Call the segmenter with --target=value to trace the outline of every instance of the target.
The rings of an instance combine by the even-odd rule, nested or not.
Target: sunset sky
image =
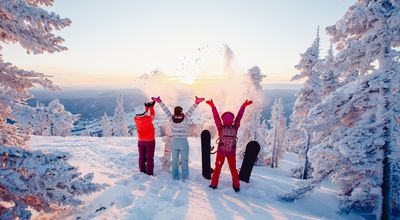
[[[282,0],[278,1],[266,0],[241,1],[237,0],[203,0],[199,1],[177,0],[145,0],[140,1],[128,0],[109,1],[99,0],[56,0],[55,5],[50,10],[72,20],[73,25],[57,33],[66,39],[65,45],[70,49],[61,53],[38,55],[27,55],[23,49],[17,45],[6,45],[3,51],[5,60],[9,61],[22,68],[48,73],[54,76],[53,80],[59,85],[66,87],[132,87],[140,74],[148,73],[155,69],[159,69],[176,79],[184,78],[183,82],[191,83],[192,79],[203,78],[222,73],[223,59],[223,44],[229,45],[234,53],[238,72],[243,72],[257,64],[266,76],[264,84],[287,84],[296,72],[294,65],[299,61],[299,56],[311,43],[315,37],[317,27],[321,26],[321,53],[324,57],[330,42],[324,30],[326,26],[334,24],[345,12],[348,7],[354,1],[344,0]]]

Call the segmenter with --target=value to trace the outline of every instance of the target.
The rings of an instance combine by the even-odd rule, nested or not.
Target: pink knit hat
[[[234,122],[235,115],[231,112],[227,111],[228,112],[224,112],[221,117],[224,125],[232,125]]]

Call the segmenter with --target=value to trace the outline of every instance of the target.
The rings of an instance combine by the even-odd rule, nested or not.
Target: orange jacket
[[[155,131],[153,123],[154,117],[155,119],[155,114],[154,107],[146,107],[146,114],[150,109],[150,115],[144,114],[146,115],[140,116],[135,116],[134,121],[136,125],[138,134],[138,137],[139,141],[151,141],[155,140]]]

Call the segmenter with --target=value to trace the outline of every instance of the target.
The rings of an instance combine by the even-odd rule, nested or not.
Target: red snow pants
[[[221,170],[224,163],[225,157],[224,155],[217,152],[216,160],[215,164],[215,168],[212,174],[211,185],[211,186],[216,187],[218,186],[218,183]],[[231,173],[232,177],[233,187],[238,188],[240,187],[239,177],[238,172],[236,168],[236,156],[228,156],[227,159],[228,163]]]

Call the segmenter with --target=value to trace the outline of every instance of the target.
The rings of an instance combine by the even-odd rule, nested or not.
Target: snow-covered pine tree
[[[11,117],[14,118],[14,122],[18,127],[18,131],[22,133],[27,135],[34,134],[34,132],[36,124],[34,124],[36,112],[36,109],[27,105],[23,104],[18,104],[14,106],[14,110],[11,114]]]
[[[90,130],[88,126],[85,126],[85,129],[81,132],[80,136],[86,136],[90,137],[91,135],[91,134]]]
[[[14,112],[15,116],[15,121],[18,126],[23,133],[28,134],[32,133],[36,135],[51,136],[70,136],[73,125],[78,119],[80,115],[75,115],[70,112],[65,110],[63,105],[56,99],[51,101],[47,107],[43,105],[39,105],[35,108],[25,105],[19,105],[16,107]]]
[[[317,35],[311,46],[301,55],[300,62],[294,67],[301,72],[294,76],[291,80],[298,80],[305,79],[303,86],[296,94],[297,98],[293,107],[292,113],[290,117],[291,121],[287,134],[287,139],[290,152],[291,151],[298,154],[301,162],[297,167],[292,170],[292,175],[297,178],[308,179],[311,175],[311,166],[308,160],[308,152],[312,145],[312,130],[308,130],[302,127],[303,125],[308,123],[306,119],[310,109],[316,105],[321,101],[320,96],[321,81],[320,74],[315,67],[322,61],[319,57],[319,52],[320,48],[319,44],[320,40],[319,33],[319,29],[318,27]]]
[[[123,102],[123,97],[121,94],[117,99],[117,105],[115,109],[113,120],[113,130],[114,136],[128,136],[128,128],[126,120],[126,116],[124,111]]]
[[[272,153],[271,162],[271,168],[278,167],[278,160],[283,157],[283,155],[286,150],[286,143],[285,145],[286,137],[286,120],[284,114],[283,107],[283,103],[281,98],[275,98],[274,103],[272,107],[271,114],[271,119],[269,122],[271,126],[270,135],[271,139],[270,142],[271,146],[270,148]]]
[[[400,183],[392,180],[399,180],[398,164],[399,158],[398,150],[399,146],[398,138],[400,134],[399,128],[400,116],[400,65],[398,61],[399,53],[395,48],[400,46],[400,2],[393,0],[360,0],[351,6],[344,16],[333,26],[327,28],[328,33],[332,36],[331,42],[338,44],[339,54],[336,62],[340,68],[344,77],[355,77],[351,73],[358,72],[358,80],[347,84],[332,94],[322,103],[316,106],[310,114],[310,118],[314,121],[314,125],[318,130],[330,133],[329,138],[313,149],[309,157],[313,162],[315,171],[313,175],[315,183],[303,185],[302,189],[309,188],[291,198],[297,198],[312,188],[329,175],[340,187],[340,209],[344,212],[352,211],[385,219],[399,216],[398,190]],[[372,65],[376,60],[380,66],[375,70]]]
[[[338,76],[339,75],[336,69],[335,62],[335,60],[333,52],[332,44],[331,44],[326,57],[322,62],[321,61],[319,66],[317,63],[316,69],[320,74],[321,79],[321,83],[320,94],[322,99],[327,96],[329,95],[339,87],[340,87]]]
[[[28,209],[33,209],[38,212],[51,212],[56,206],[69,205],[77,206],[83,202],[77,197],[79,196],[92,193],[98,191],[106,186],[92,183],[93,173],[90,173],[84,176],[74,167],[66,162],[72,156],[68,153],[56,152],[47,155],[40,151],[28,151],[24,149],[16,147],[8,147],[0,145],[2,164],[2,169],[0,169],[0,197],[1,201],[9,203],[7,206],[0,205],[0,219],[15,219],[18,217],[25,220],[30,218],[32,212]]]
[[[256,126],[253,134],[254,139],[259,141],[260,145],[261,148],[257,159],[255,163],[255,165],[262,166],[267,166],[271,153],[271,149],[269,147],[269,135],[268,126],[266,120],[262,119],[261,118],[262,121],[258,123],[258,126],[255,121],[252,123]]]
[[[257,163],[259,165],[263,164],[265,159],[268,155],[269,151],[268,150],[267,134],[268,130],[264,120],[263,121],[262,113],[264,98],[261,82],[266,76],[262,74],[260,69],[257,65],[249,69],[245,77],[244,86],[247,90],[243,94],[244,99],[249,99],[253,101],[251,108],[247,108],[241,123],[241,126],[238,132],[238,154],[242,159],[244,155],[245,148],[248,142],[253,140],[258,142],[261,146],[261,150],[258,158]]]
[[[382,154],[381,149],[384,143],[382,139],[383,131],[383,122],[379,119],[383,109],[377,109],[376,103],[384,102],[383,98],[378,92],[374,92],[374,88],[369,87],[370,79],[363,81],[351,83],[339,89],[312,110],[309,116],[315,123],[314,129],[320,130],[329,135],[327,139],[323,139],[320,143],[310,150],[309,156],[310,160],[313,164],[313,178],[307,182],[300,182],[299,186],[292,192],[284,196],[289,200],[298,198],[308,191],[319,185],[322,180],[330,175],[334,183],[338,184],[341,190],[339,196],[339,209],[343,212],[347,213],[353,210],[357,212],[366,213],[372,213],[380,199],[380,186],[382,175]]]
[[[39,104],[39,106],[35,107],[35,113],[32,120],[33,132],[34,135],[49,136],[51,135],[51,123],[49,117],[48,108],[43,104]],[[20,120],[20,121],[24,120],[28,120],[22,117]]]
[[[283,101],[281,97],[279,97],[278,100],[279,111],[278,111],[280,116],[279,119],[279,127],[278,132],[279,136],[278,137],[280,141],[279,143],[281,144],[280,149],[278,152],[278,157],[281,158],[282,158],[288,147],[286,135],[287,135],[287,121],[285,115]]]
[[[0,51],[0,155],[1,159],[0,180],[0,205],[0,219],[29,219],[31,215],[30,209],[49,212],[57,205],[75,205],[80,203],[78,195],[87,194],[102,189],[102,185],[92,184],[92,174],[82,177],[76,169],[67,163],[68,155],[64,153],[44,154],[38,151],[33,152],[18,147],[26,147],[27,136],[19,132],[17,124],[9,124],[8,120],[12,119],[10,115],[18,105],[25,105],[25,101],[32,97],[27,90],[37,85],[52,90],[60,89],[51,82],[45,74],[21,69],[4,60]],[[0,43],[18,43],[30,53],[37,54],[47,52],[52,53],[67,49],[61,45],[63,38],[53,35],[52,30],[59,30],[67,26],[72,22],[68,19],[63,19],[57,14],[46,11],[42,6],[46,4],[47,8],[53,4],[53,0],[21,0],[17,1],[0,1]]]
[[[102,125],[102,137],[108,137],[112,136],[112,128],[111,128],[109,119],[106,112],[105,112],[102,118],[102,122],[101,127]]]
[[[61,104],[58,99],[53,99],[49,104],[47,108],[48,118],[50,122],[50,134],[53,136],[71,136],[71,130],[73,127],[75,122],[79,119],[79,115],[75,115],[70,112],[65,110],[64,105]]]

